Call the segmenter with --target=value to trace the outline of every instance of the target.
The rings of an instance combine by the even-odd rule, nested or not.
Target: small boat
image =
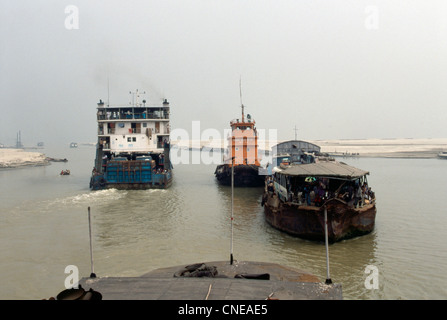
[[[73,142],[71,143],[70,144],[70,148],[77,148],[78,146],[78,144],[74,142]]]
[[[273,158],[273,166],[280,167],[278,166],[285,165],[296,164],[311,163],[315,162],[315,157],[320,157],[324,155],[320,153],[321,148],[314,144],[305,141],[299,140],[289,140],[276,145],[272,148]]]
[[[60,175],[70,175],[70,170],[66,169],[67,170],[62,170],[60,173]]]
[[[376,212],[375,196],[368,184],[366,177],[369,172],[352,167],[342,162],[338,162],[332,159],[317,159],[315,163],[295,164],[273,168],[273,174],[270,179],[266,181],[262,202],[264,209],[266,221],[275,228],[285,232],[308,240],[323,241],[325,236],[324,223],[327,214],[328,228],[328,238],[331,243],[370,233],[374,229]]]
[[[65,158],[61,159],[63,158],[56,158],[46,157],[47,162],[48,161],[57,162],[67,162],[69,161]]]
[[[447,151],[443,151],[438,154],[438,158],[443,159],[447,159]]]

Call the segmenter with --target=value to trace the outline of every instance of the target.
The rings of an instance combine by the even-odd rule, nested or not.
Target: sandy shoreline
[[[0,148],[0,168],[17,168],[27,166],[35,166],[48,165],[49,162],[44,154],[37,152],[29,152],[22,149],[18,149]]]
[[[328,153],[333,156],[348,157],[364,157],[409,158],[437,158],[440,151],[447,151],[447,138],[440,138],[436,139],[362,139],[340,140],[307,140],[321,147],[321,152]],[[42,153],[25,151],[22,149],[0,148],[0,168],[16,168],[28,166],[35,166],[48,165],[51,161]],[[173,143],[176,145],[185,147],[193,145],[198,146],[205,146],[219,148],[223,146],[221,141],[214,141],[210,143],[209,141],[193,142],[192,141]],[[267,149],[271,148],[269,142],[263,141],[259,141],[259,149]],[[282,141],[275,141],[273,145],[277,143]]]
[[[443,138],[444,139],[376,139],[354,140],[329,140],[311,141],[320,146],[322,152],[328,153],[334,156],[348,156],[371,157],[404,158],[436,158],[441,151],[447,151],[447,139]]]

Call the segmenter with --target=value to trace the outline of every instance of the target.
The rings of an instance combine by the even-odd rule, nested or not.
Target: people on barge
[[[288,194],[287,201],[301,205],[321,207],[328,200],[332,198],[337,198],[345,202],[352,207],[358,208],[370,203],[375,199],[374,193],[368,185],[367,181],[362,179],[358,179],[354,181],[345,181],[343,182],[332,180],[325,178],[313,178],[302,181],[287,182],[287,186]],[[270,196],[274,193],[273,185],[273,181],[268,181],[267,190]]]

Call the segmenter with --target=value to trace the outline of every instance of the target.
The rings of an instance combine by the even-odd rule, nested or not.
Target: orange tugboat
[[[228,146],[223,158],[223,164],[216,166],[215,175],[220,184],[231,186],[232,168],[234,165],[234,187],[259,187],[264,185],[265,179],[264,175],[259,174],[260,164],[260,160],[258,156],[258,136],[255,123],[250,114],[244,115],[244,106],[242,103],[242,118],[233,120],[230,123],[232,131],[228,138]]]

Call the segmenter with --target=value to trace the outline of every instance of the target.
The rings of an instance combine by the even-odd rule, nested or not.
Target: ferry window
[[[143,123],[143,127],[147,127],[147,123]]]
[[[131,137],[128,137],[127,140],[129,142],[131,142]]]
[[[136,137],[133,137],[132,140],[134,142],[136,142]]]

